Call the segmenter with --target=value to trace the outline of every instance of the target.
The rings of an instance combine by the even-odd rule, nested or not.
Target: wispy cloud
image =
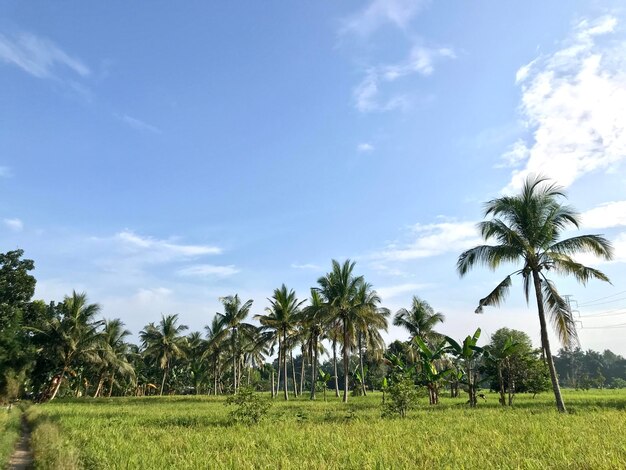
[[[357,146],[357,151],[361,153],[368,153],[373,152],[374,148],[374,146],[372,144],[368,143],[364,142],[366,143],[359,143]]]
[[[223,266],[207,264],[201,264],[199,265],[193,265],[178,270],[176,275],[187,277],[228,277],[240,272],[234,265]]]
[[[18,218],[7,218],[3,219],[3,221],[6,226],[10,229],[17,232],[22,231],[24,226],[23,225],[23,221]]]
[[[28,33],[22,33],[12,37],[0,33],[0,61],[17,67],[35,77],[43,79],[55,78],[59,69],[65,68],[82,77],[90,76],[91,70],[80,60],[71,56],[51,41]]]
[[[412,283],[406,283],[397,285],[390,286],[386,286],[378,288],[376,290],[379,296],[385,301],[389,299],[397,297],[403,294],[411,293],[416,295],[422,290],[432,287],[433,286],[428,284]]]
[[[13,176],[12,172],[10,168],[5,166],[0,166],[0,177],[5,178],[9,178]]]
[[[373,33],[385,25],[390,25],[404,30],[410,22],[428,1],[424,0],[372,0],[365,8],[343,20],[339,30],[339,35],[352,34],[360,36],[367,36]]]
[[[362,80],[353,91],[353,97],[356,108],[361,112],[384,111],[406,108],[410,102],[410,98],[402,94],[392,94],[386,97],[381,97],[381,88],[407,76],[416,74],[429,77],[434,71],[435,62],[442,59],[455,57],[454,51],[449,47],[431,48],[419,45],[413,47],[408,58],[400,63],[380,65],[369,69]]]
[[[522,89],[520,108],[523,120],[533,135],[525,142],[516,142],[503,158],[516,167],[505,192],[517,191],[528,174],[542,174],[554,178],[564,186],[568,186],[584,174],[603,169],[612,169],[626,157],[626,41],[622,40],[607,42],[603,36],[617,32],[617,19],[612,16],[604,16],[593,21],[585,20],[578,23],[573,32],[562,48],[551,54],[542,56],[519,69],[515,79]]]
[[[292,262],[291,267],[295,269],[310,270],[319,271],[323,269],[321,266],[315,264],[307,263],[303,264],[293,263]]]
[[[392,243],[383,250],[372,255],[373,259],[388,261],[404,261],[431,257],[451,252],[456,253],[481,243],[481,239],[478,234],[475,222],[462,222],[451,220],[447,220],[442,222],[430,224],[417,224],[411,228],[411,240],[404,243]]]
[[[608,228],[622,226],[626,226],[626,201],[613,201],[602,204],[599,206],[584,212],[581,214],[582,224],[585,228]]]
[[[124,122],[124,123],[133,128],[140,131],[144,131],[154,133],[161,133],[161,130],[158,128],[139,119],[132,117],[128,115],[122,115],[117,117]]]
[[[115,234],[114,239],[126,253],[145,256],[146,260],[156,262],[165,262],[180,258],[190,258],[205,255],[215,255],[223,253],[220,247],[205,245],[193,245],[176,243],[174,240],[164,240],[138,235],[131,231],[127,230]]]

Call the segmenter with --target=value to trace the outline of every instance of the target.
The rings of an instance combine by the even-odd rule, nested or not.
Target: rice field
[[[231,424],[224,397],[156,397],[61,401],[31,407],[28,411],[29,420],[38,428],[42,426],[59,430],[51,439],[60,440],[49,453],[35,453],[39,468],[55,468],[55,463],[46,461],[58,454],[70,454],[72,464],[56,463],[57,468],[79,467],[90,469],[125,468],[160,469],[233,468],[373,468],[508,468],[605,469],[626,468],[626,391],[606,390],[602,391],[565,391],[565,397],[570,413],[562,416],[554,410],[552,395],[519,396],[514,407],[500,407],[495,395],[490,395],[475,409],[466,408],[464,399],[443,399],[440,405],[431,408],[423,398],[419,408],[410,412],[406,419],[381,417],[381,394],[372,393],[365,397],[352,397],[346,406],[333,396],[328,402],[298,399],[285,402],[276,398],[266,418],[257,425]],[[38,437],[40,443],[46,440],[47,431]]]

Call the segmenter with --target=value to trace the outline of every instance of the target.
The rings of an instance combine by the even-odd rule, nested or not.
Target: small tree
[[[477,363],[484,350],[476,345],[482,329],[478,328],[472,336],[467,336],[463,341],[462,346],[453,339],[447,336],[445,337],[449,345],[448,351],[457,356],[462,362],[463,366],[460,371],[460,376],[461,382],[467,386],[469,397],[469,403],[470,407],[475,407],[477,403],[477,391],[478,387],[477,372]]]
[[[388,416],[397,415],[404,419],[409,411],[417,406],[418,396],[418,392],[412,379],[407,377],[405,377],[399,381],[395,382],[390,386],[388,388],[389,399],[383,404],[383,413]]]
[[[269,410],[272,404],[270,401],[264,399],[251,388],[242,386],[236,395],[229,395],[225,403],[226,407],[232,405],[236,407],[230,413],[231,419],[235,422],[245,424],[255,424],[261,421]]]

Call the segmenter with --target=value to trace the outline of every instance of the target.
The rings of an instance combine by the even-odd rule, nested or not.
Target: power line
[[[581,304],[579,304],[583,306],[585,305],[597,302],[598,301],[613,297],[626,293],[626,290],[607,296],[603,297],[593,300],[584,302]]]
[[[590,305],[589,303],[579,305],[579,306],[588,307],[594,307],[598,305],[602,305],[616,302],[624,300],[626,300],[626,297],[623,297],[621,298],[610,300],[603,302],[597,302]]]

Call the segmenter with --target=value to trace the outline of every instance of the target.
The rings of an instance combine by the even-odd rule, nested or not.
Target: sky
[[[177,313],[190,330],[201,330],[221,308],[219,297],[235,294],[254,299],[253,313],[262,314],[274,289],[284,283],[304,300],[334,259],[356,261],[355,273],[364,275],[393,312],[408,305],[415,294],[447,316],[439,331],[460,339],[481,327],[484,341],[501,326],[525,330],[539,346],[536,305],[526,305],[520,280],[516,279],[505,305],[474,314],[478,301],[518,266],[510,265],[493,272],[479,267],[460,279],[455,270],[459,253],[482,242],[476,230],[486,201],[518,191],[526,175],[543,174],[565,187],[569,203],[581,213],[581,233],[603,234],[615,247],[615,260],[608,262],[584,255],[578,259],[607,273],[612,284],[594,281],[583,287],[571,279],[553,277],[561,293],[571,296],[582,348],[626,353],[626,9],[620,1],[517,2],[398,0],[287,2],[144,2],[57,2],[0,0],[0,251],[21,248],[36,264],[37,298],[60,301],[73,290],[86,292],[108,318],[121,318],[134,335],[163,314]],[[407,333],[392,325],[386,340],[407,339]]]

